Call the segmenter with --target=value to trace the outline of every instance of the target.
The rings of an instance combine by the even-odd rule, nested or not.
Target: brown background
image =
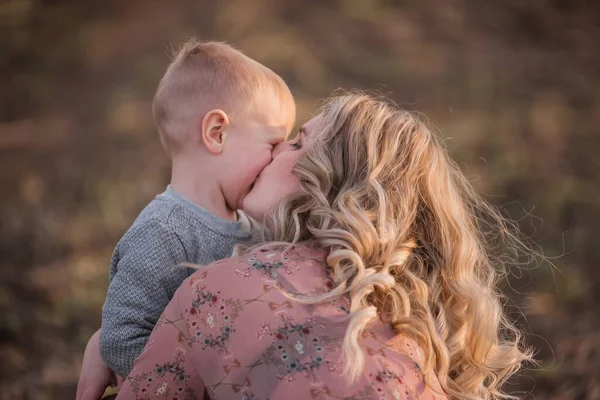
[[[2,399],[73,399],[84,345],[98,325],[107,283],[109,258],[114,245],[140,211],[168,183],[168,161],[162,152],[151,115],[151,99],[167,63],[167,49],[191,36],[228,41],[281,74],[289,84],[299,105],[299,123],[309,118],[319,101],[338,87],[376,89],[409,108],[423,112],[438,127],[463,170],[492,202],[502,207],[555,263],[555,269],[546,262],[515,274],[507,290],[515,301],[510,310],[528,333],[527,341],[538,349],[539,369],[527,371],[515,381],[515,389],[531,399],[600,399],[600,273],[600,208],[600,135],[600,2],[596,0],[431,0],[409,1],[223,0],[117,1],[5,0],[0,2],[0,393]]]

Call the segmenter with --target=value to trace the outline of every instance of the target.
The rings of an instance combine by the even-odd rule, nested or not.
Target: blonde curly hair
[[[364,355],[358,344],[363,330],[377,318],[390,324],[398,334],[409,335],[421,345],[426,356],[422,367],[427,383],[435,375],[445,393],[454,399],[491,399],[512,397],[501,390],[502,385],[526,361],[531,359],[531,352],[522,346],[520,332],[507,317],[502,305],[502,296],[497,285],[513,255],[529,250],[513,231],[512,225],[492,206],[478,195],[431,130],[413,114],[399,108],[389,100],[360,93],[344,93],[328,100],[323,109],[314,142],[298,162],[293,172],[301,181],[301,191],[282,202],[267,215],[276,242],[292,243],[313,238],[329,253],[327,260],[335,286],[330,292],[314,297],[296,297],[297,302],[318,303],[347,294],[351,301],[350,320],[343,344],[347,378],[353,382],[364,369]]]

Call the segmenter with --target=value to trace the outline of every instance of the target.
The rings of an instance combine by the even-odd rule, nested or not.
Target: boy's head
[[[160,83],[153,102],[153,114],[160,133],[161,142],[176,164],[177,159],[200,160],[204,170],[197,170],[198,174],[210,174],[219,185],[227,205],[232,210],[240,208],[241,202],[264,167],[270,163],[273,146],[286,139],[294,123],[295,115],[295,104],[289,88],[279,76],[269,69],[226,44],[215,42],[202,42],[192,39],[184,44],[176,54]]]

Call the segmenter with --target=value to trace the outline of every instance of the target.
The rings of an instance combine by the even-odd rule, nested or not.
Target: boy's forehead
[[[265,130],[275,138],[280,137],[286,138],[295,122],[295,112],[296,114],[295,104],[288,101],[283,101],[275,96],[271,96],[271,100],[267,101],[258,102],[257,106],[256,115],[259,122],[269,128]]]
[[[291,125],[284,123],[277,123],[274,119],[271,123],[267,122],[263,122],[263,129],[260,130],[264,132],[268,140],[273,141],[281,141],[286,140],[291,130]]]
[[[285,140],[290,133],[294,124],[294,116],[291,116],[289,111],[285,110],[284,107],[260,110],[257,114],[257,122],[263,126],[263,130],[270,140],[282,139]]]

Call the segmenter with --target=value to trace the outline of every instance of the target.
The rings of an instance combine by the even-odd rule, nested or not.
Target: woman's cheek
[[[280,189],[279,193],[281,198],[286,197],[295,193],[300,190],[300,183],[298,178],[292,172],[295,165],[295,160],[290,160],[294,162],[286,163],[288,164],[280,169],[281,174],[278,180]]]
[[[256,174],[257,176],[266,168],[272,163],[272,154],[270,150],[266,151],[265,151],[259,155],[257,155],[255,167],[256,167]]]

